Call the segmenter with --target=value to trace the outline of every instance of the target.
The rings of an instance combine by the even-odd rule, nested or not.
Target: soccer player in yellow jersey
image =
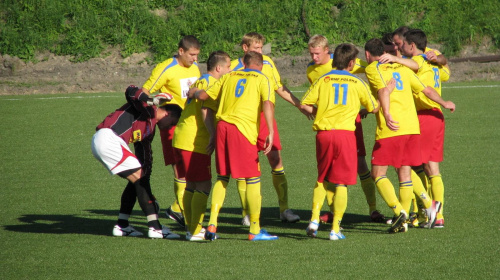
[[[357,161],[357,148],[355,132],[355,120],[359,114],[360,105],[364,106],[368,112],[378,112],[378,104],[371,94],[368,85],[356,76],[349,73],[355,66],[358,51],[352,44],[342,44],[335,48],[333,66],[338,70],[331,70],[315,81],[305,95],[302,101],[302,106],[310,112],[316,112],[316,117],[313,124],[313,130],[317,131],[316,140],[316,152],[318,172],[317,182],[326,185],[332,184],[334,190],[333,207],[333,220],[330,235],[330,240],[346,239],[340,231],[340,224],[347,206],[347,185],[356,185]],[[309,236],[316,237],[319,224],[317,219],[311,221],[306,230]]]
[[[376,209],[376,188],[365,159],[366,153],[364,142],[363,131],[361,121],[361,117],[359,113],[355,120],[356,128],[355,132],[357,148],[357,159],[358,165],[357,170],[369,209],[369,213],[371,221],[385,223],[385,217]],[[309,51],[312,60],[307,67],[307,78],[312,85],[318,78],[336,68],[333,65],[334,57],[334,53],[330,53],[328,43],[328,39],[322,35],[315,35],[310,38],[308,45]],[[316,182],[314,190],[312,213],[311,222],[320,219],[321,222],[331,222],[333,218],[333,207],[332,202],[333,194],[333,190],[326,188],[321,182]],[[351,74],[364,73],[367,65],[365,61],[356,58],[353,67],[349,71]],[[325,196],[327,197],[327,201],[332,211],[320,216],[320,212]]]
[[[284,222],[296,222],[300,220],[299,216],[293,213],[288,204],[288,184],[286,179],[280,150],[282,149],[276,122],[274,120],[274,132],[275,130],[273,145],[271,152],[266,155],[272,170],[273,185],[277,193],[280,211],[280,219]],[[284,99],[296,107],[300,106],[300,100],[293,95],[285,86],[281,84],[281,79],[278,71],[273,61],[267,56],[263,54],[263,66],[262,73],[267,76],[270,82],[272,94],[275,92]],[[262,49],[265,39],[263,35],[255,32],[250,32],[243,36],[241,44],[243,50],[245,54],[251,51],[254,51],[262,54]],[[242,203],[243,213],[243,224],[248,226],[248,219],[244,202],[245,190],[245,185],[243,180],[237,180],[238,185],[238,189]],[[262,152],[265,138],[268,133],[263,120],[264,116],[261,113],[261,124],[257,146]],[[232,71],[240,70],[244,69],[244,64],[242,58],[240,58],[232,61],[231,66]],[[214,193],[221,189],[214,185]]]
[[[439,164],[443,159],[444,134],[445,128],[444,117],[440,106],[449,109],[453,112],[456,106],[450,101],[444,101],[441,97],[441,80],[448,80],[449,76],[448,69],[445,67],[431,63],[424,52],[427,44],[427,39],[425,33],[421,30],[415,29],[411,29],[405,33],[401,50],[404,55],[413,59],[419,64],[419,69],[417,75],[423,83],[435,89],[438,94],[429,96],[422,92],[414,94],[414,98],[421,131],[422,155],[422,159],[426,175],[430,178],[432,189],[431,187],[433,200],[439,201],[443,206],[444,200],[444,187],[439,168]],[[444,219],[442,211],[438,212],[435,227],[440,228],[444,227]]]
[[[215,122],[213,111],[204,107],[204,102],[199,100],[195,99],[189,99],[186,103],[174,133],[173,144],[177,156],[182,159],[182,163],[184,166],[186,182],[186,187],[183,198],[184,212],[187,234],[186,238],[191,241],[200,241],[204,240],[204,231],[202,231],[202,223],[207,206],[207,202],[211,187],[211,158],[210,156],[213,151],[213,141],[216,133],[212,129]],[[207,74],[202,75],[195,83],[194,87],[205,90],[212,85],[223,75],[230,71],[230,58],[228,54],[222,51],[212,52],[207,61]],[[204,125],[206,119],[208,126]]]
[[[143,91],[149,94],[156,92],[166,92],[172,94],[176,103],[183,109],[186,101],[189,88],[201,75],[198,66],[197,61],[200,50],[200,43],[194,36],[189,35],[182,38],[178,45],[178,54],[171,58],[164,61],[156,66],[153,70],[150,77],[143,85]],[[185,177],[185,172],[182,168],[180,161],[175,155],[172,145],[172,140],[175,128],[174,126],[168,130],[160,130],[165,165],[172,165],[175,175],[174,183],[175,202],[166,210],[166,215],[182,226],[184,226],[182,199],[186,184]]]
[[[212,99],[218,101],[216,137],[216,165],[219,177],[245,178],[246,185],[246,203],[250,221],[249,240],[254,241],[261,241],[274,240],[279,237],[271,235],[260,227],[261,195],[260,172],[257,143],[260,125],[260,111],[264,112],[264,120],[268,129],[264,146],[264,154],[268,154],[272,148],[274,136],[273,122],[274,118],[274,98],[268,78],[261,72],[263,65],[263,59],[262,54],[255,52],[247,52],[242,60],[246,69],[234,71],[223,76],[206,91],[195,88],[189,91],[190,96],[201,100]],[[212,241],[215,237],[217,224],[210,224],[206,231],[205,238]]]
[[[389,232],[399,232],[408,230],[406,222],[411,202],[411,197],[413,190],[413,185],[411,177],[411,166],[420,165],[422,161],[420,153],[420,129],[413,98],[413,92],[436,92],[430,87],[426,87],[410,69],[398,63],[384,64],[379,63],[378,59],[384,54],[384,45],[380,39],[371,39],[365,45],[365,54],[369,64],[365,71],[373,94],[380,102],[381,107],[376,115],[377,119],[376,140],[372,154],[372,174],[379,192],[384,200],[394,213],[394,217]],[[396,168],[400,184],[398,201],[392,184],[386,176],[389,165]],[[430,204],[425,210],[429,220],[427,228],[431,228],[435,224],[436,213],[440,207],[440,203],[432,200]],[[388,87],[388,81],[395,82],[395,88],[391,91]],[[422,199],[428,201],[428,197],[423,194]]]

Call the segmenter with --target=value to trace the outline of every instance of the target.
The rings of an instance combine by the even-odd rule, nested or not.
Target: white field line
[[[98,95],[100,96],[73,96],[53,97],[36,97],[31,99],[38,100],[48,100],[67,99],[81,99],[100,98],[123,98],[123,96],[122,95],[118,95],[102,96]],[[0,101],[12,101],[25,100],[22,98],[6,98],[4,99],[0,98]]]

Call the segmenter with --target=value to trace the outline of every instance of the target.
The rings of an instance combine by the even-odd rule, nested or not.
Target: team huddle
[[[317,177],[313,192],[311,219],[306,229],[307,236],[317,237],[320,223],[331,223],[330,240],[346,239],[341,230],[341,222],[347,206],[347,186],[356,184],[358,174],[366,199],[371,221],[390,224],[389,233],[406,232],[409,227],[444,227],[443,205],[444,188],[438,165],[443,160],[444,120],[441,107],[454,111],[456,105],[441,98],[441,82],[448,80],[450,71],[444,56],[435,50],[428,49],[425,33],[419,30],[402,27],[380,39],[371,39],[365,45],[366,62],[358,58],[358,51],[352,44],[340,44],[330,53],[326,37],[317,34],[310,38],[308,46],[312,61],[305,71],[311,86],[301,101],[283,84],[274,62],[261,51],[266,38],[255,32],[244,34],[241,44],[245,56],[232,61],[227,53],[220,51],[212,52],[207,61],[207,73],[202,76],[197,64],[200,44],[194,36],[185,36],[179,43],[178,54],[156,66],[142,88],[130,86],[125,92],[127,103],[109,115],[96,129],[92,142],[92,153],[111,173],[127,179],[128,183],[122,195],[117,224],[113,228],[113,236],[140,236],[144,234],[130,225],[128,221],[136,200],[147,218],[150,238],[177,239],[181,237],[159,222],[160,209],[150,185],[152,158],[151,144],[157,124],[160,132],[165,165],[173,166],[175,200],[164,213],[186,229],[186,239],[192,241],[217,240],[217,221],[231,176],[235,178],[242,207],[242,224],[249,227],[248,240],[265,241],[279,239],[260,227],[261,193],[259,151],[266,155],[271,169],[272,180],[279,202],[279,218],[284,222],[298,222],[301,218],[293,212],[288,203],[288,185],[281,155],[281,143],[274,115],[275,93],[290,103],[312,121],[316,137]],[[376,114],[377,126],[370,171],[365,159],[366,153],[361,122],[370,113]],[[376,189],[395,214],[389,221],[377,210]],[[399,200],[386,174],[389,166],[394,166],[399,178]],[[215,152],[217,179],[212,186],[211,155]],[[203,226],[210,193],[211,203],[209,222]],[[325,197],[331,211],[319,216]],[[135,155],[127,146],[134,143]],[[365,73],[368,84],[360,77]]]

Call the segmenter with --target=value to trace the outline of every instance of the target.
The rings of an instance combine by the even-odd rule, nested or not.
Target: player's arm
[[[205,99],[206,101],[209,97],[209,96],[205,90],[196,88],[195,86],[188,91],[188,98],[192,98],[204,101]]]
[[[441,96],[437,93],[434,88],[428,86],[422,91],[424,94],[424,95],[433,101],[441,105],[443,108],[448,109],[452,112],[456,111],[455,110],[455,104],[451,101],[447,101],[443,100]]]
[[[277,89],[276,92],[278,95],[291,104],[296,107],[309,119],[314,119],[314,116],[308,111],[303,110],[301,106],[300,101],[297,97],[293,95],[289,89],[284,85],[283,86]]]
[[[406,66],[416,72],[418,71],[419,67],[418,63],[412,59],[405,58],[399,57],[386,53],[381,56],[380,57],[379,62],[382,63],[398,63],[402,65]]]
[[[392,117],[390,113],[390,95],[394,89],[395,87],[396,82],[394,78],[391,78],[391,79],[384,88],[378,90],[378,94],[379,98],[380,106],[382,108],[387,127],[391,130],[396,131],[399,129],[399,122],[395,121]]]
[[[274,104],[272,101],[266,100],[263,103],[263,111],[266,123],[268,128],[269,134],[266,139],[266,142],[264,148],[264,154],[266,155],[270,152],[273,145],[274,133],[273,123],[274,121]]]
[[[204,123],[208,131],[210,136],[209,143],[206,149],[207,154],[210,155],[212,154],[215,148],[215,118],[215,114],[213,110],[209,108],[204,107],[203,106],[201,110]]]
[[[447,65],[447,61],[446,57],[442,54],[437,55],[435,51],[433,50],[431,50],[425,53],[425,54],[428,60],[432,62],[433,63],[444,66]]]

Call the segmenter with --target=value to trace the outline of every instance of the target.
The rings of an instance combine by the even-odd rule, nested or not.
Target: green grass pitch
[[[277,100],[276,115],[284,148],[282,153],[289,186],[289,204],[303,219],[297,224],[284,224],[279,221],[276,195],[271,183],[270,169],[266,159],[261,157],[263,194],[261,224],[270,232],[281,237],[277,242],[247,242],[247,228],[241,226],[240,207],[234,179],[229,185],[225,204],[220,216],[218,232],[220,240],[195,244],[185,241],[151,240],[147,238],[117,238],[110,235],[118,213],[120,195],[126,183],[123,179],[111,175],[91,156],[90,143],[95,127],[105,116],[124,103],[123,93],[12,96],[0,96],[0,200],[0,279],[195,279],[199,278],[220,279],[369,279],[453,279],[500,279],[500,268],[498,264],[500,237],[499,193],[500,131],[498,124],[500,120],[500,83],[476,83],[445,84],[444,98],[452,100],[458,105],[455,113],[446,112],[445,160],[441,166],[445,189],[445,229],[411,229],[408,233],[391,235],[386,233],[388,225],[368,223],[368,210],[360,185],[350,186],[348,207],[342,224],[346,240],[332,242],[328,240],[329,226],[320,226],[318,238],[310,240],[305,233],[309,217],[316,171],[314,134],[310,122],[294,108],[281,99]],[[163,166],[159,134],[154,142],[154,167],[152,177],[152,187],[164,210],[173,200],[173,177],[171,168]],[[369,155],[373,146],[375,125],[373,115],[363,121],[366,147]],[[147,232],[145,219],[137,204],[131,222],[141,232]],[[184,231],[162,215],[161,222],[169,226],[177,233],[184,235]],[[389,217],[391,212],[377,194],[379,209]],[[306,89],[294,88],[295,94],[300,98]],[[395,175],[392,169],[389,176],[395,184]]]

